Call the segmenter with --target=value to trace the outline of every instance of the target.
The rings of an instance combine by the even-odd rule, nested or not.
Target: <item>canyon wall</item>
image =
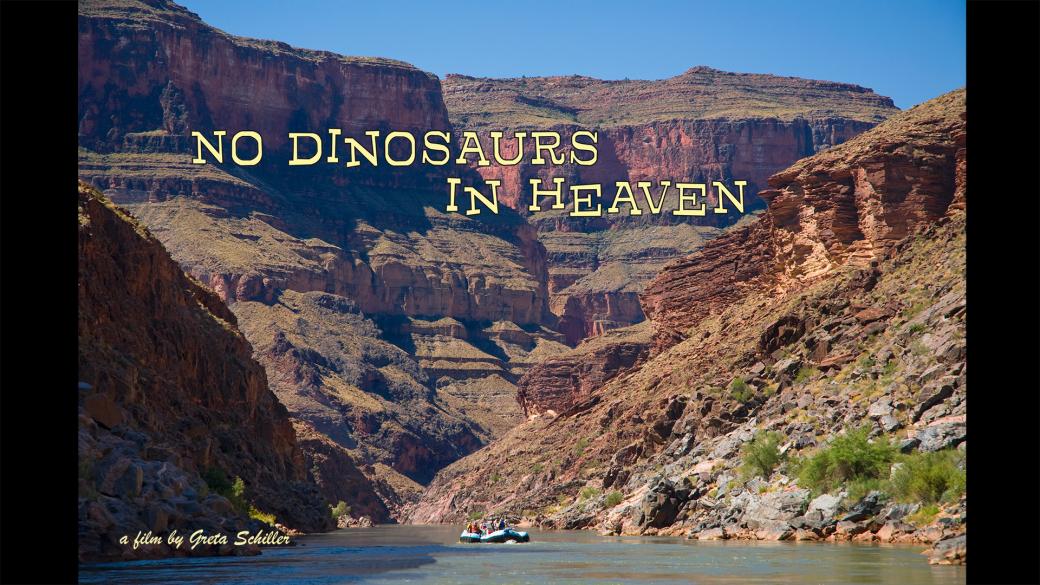
[[[344,164],[289,168],[287,132],[341,128],[345,137],[371,129],[421,132],[450,128],[437,77],[403,63],[384,59],[347,57],[230,35],[204,24],[196,15],[169,1],[80,3],[79,119],[80,176],[141,220],[183,268],[231,307],[280,401],[309,440],[302,443],[309,467],[322,467],[315,479],[326,498],[345,499],[355,514],[386,522],[439,468],[473,450],[523,418],[513,388],[522,371],[540,356],[564,348],[548,307],[545,251],[532,227],[511,210],[471,217],[441,212],[447,202],[446,171],[429,166],[345,168]],[[264,138],[264,157],[258,165],[194,164],[194,130],[257,130]],[[457,328],[439,328],[442,319],[453,320]],[[364,482],[352,472],[351,460],[364,476]]]
[[[730,73],[696,66],[678,76],[658,81],[626,80],[608,81],[579,76],[493,79],[448,75],[443,82],[445,99],[454,127],[486,132],[492,130],[528,131],[525,148],[533,152],[532,131],[559,132],[568,154],[570,135],[579,129],[597,130],[599,158],[595,166],[530,164],[529,159],[516,166],[474,167],[484,177],[502,180],[502,200],[523,212],[531,202],[529,179],[567,178],[567,184],[604,183],[603,208],[613,203],[614,181],[651,181],[657,195],[657,181],[712,183],[720,180],[737,195],[733,180],[745,180],[745,210],[751,212],[765,207],[757,193],[766,187],[766,178],[798,160],[842,143],[898,111],[889,99],[855,85],[767,75]],[[685,256],[740,218],[736,211],[697,218],[671,216],[675,205],[674,190],[661,215],[652,215],[644,201],[639,216],[630,216],[628,203],[620,207],[621,214],[592,219],[568,219],[569,209],[537,212],[530,217],[548,251],[550,305],[570,343],[644,319],[636,299],[645,284],[670,260]],[[518,151],[517,140],[505,139],[501,153],[508,159]],[[709,189],[709,205],[717,203],[715,193]],[[488,139],[484,144],[490,158],[493,146]],[[617,255],[619,240],[626,248]]]
[[[760,194],[769,204],[768,213],[758,222],[714,240],[708,249],[671,264],[647,287],[642,298],[643,305],[658,331],[658,339],[665,345],[683,337],[684,330],[728,304],[740,302],[744,290],[773,286],[781,290],[800,286],[827,275],[843,264],[865,267],[883,257],[889,248],[921,226],[938,220],[956,199],[956,208],[964,206],[965,136],[963,117],[949,114],[963,108],[964,92],[954,92],[916,107],[913,116],[900,116],[836,149],[798,162],[769,179],[769,188]]]
[[[148,548],[135,551],[116,542],[121,535],[147,531],[248,528],[249,521],[224,498],[207,490],[203,477],[243,478],[247,500],[290,528],[315,532],[332,527],[328,508],[315,487],[286,410],[270,390],[263,367],[253,359],[251,347],[239,331],[236,318],[217,296],[185,275],[160,244],[145,228],[84,183],[79,184],[79,360],[80,560],[161,554]],[[204,547],[207,552],[232,553],[237,546],[214,551]]]

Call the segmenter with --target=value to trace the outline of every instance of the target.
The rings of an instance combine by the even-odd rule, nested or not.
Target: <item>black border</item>
[[[967,95],[968,129],[967,273],[968,481],[968,583],[1040,583],[1040,546],[1037,531],[1040,519],[1038,415],[1040,411],[1040,289],[1037,278],[1040,273],[1040,156],[1037,145],[1040,128],[1038,92],[1040,4],[1033,2],[967,2],[968,45]]]
[[[77,213],[73,198],[77,173],[77,139],[71,130],[77,126],[77,2],[4,2],[0,2],[0,73],[0,241],[0,357],[0,450],[0,499],[0,581],[7,583],[75,583],[77,579],[77,325]]]

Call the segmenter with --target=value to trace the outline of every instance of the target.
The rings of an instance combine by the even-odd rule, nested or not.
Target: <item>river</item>
[[[806,584],[842,583],[853,584],[949,585],[966,583],[965,568],[929,565],[919,546],[790,542],[692,541],[676,538],[652,537],[605,537],[586,531],[532,531],[530,544],[459,544],[457,526],[381,526],[367,529],[349,529],[297,538],[298,546],[266,549],[261,556],[188,558],[81,565],[80,583],[130,584],[264,584],[295,583],[325,585],[352,583],[496,583],[591,583]]]

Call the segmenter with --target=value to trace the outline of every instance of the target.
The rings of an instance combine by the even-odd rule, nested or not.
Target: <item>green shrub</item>
[[[608,494],[605,500],[605,507],[610,508],[615,507],[623,501],[623,494],[619,491],[615,490]]]
[[[779,448],[782,437],[776,432],[769,431],[756,434],[752,440],[744,444],[741,451],[743,464],[741,470],[745,478],[759,476],[768,478],[783,458],[780,453]]]
[[[908,522],[918,527],[928,526],[933,521],[940,511],[938,506],[934,504],[927,504],[929,505],[924,505],[915,513],[907,517]]]
[[[958,500],[966,489],[966,471],[962,468],[963,454],[955,449],[941,451],[913,454],[904,458],[891,477],[891,492],[897,499],[907,502],[921,502],[925,504],[932,504],[944,501],[948,502]]]
[[[542,472],[544,468],[544,466],[541,462],[537,462],[532,465],[531,469],[532,473],[533,473],[537,474]]]
[[[804,366],[799,369],[794,379],[795,383],[803,383],[807,381],[815,375],[819,371],[814,368],[808,366]]]
[[[248,515],[251,507],[245,497],[245,486],[244,482],[241,478],[236,476],[234,481],[230,481],[224,471],[219,468],[209,468],[202,476],[209,490],[222,496],[229,500],[236,511],[243,515]]]
[[[890,359],[889,361],[885,363],[883,370],[883,376],[888,377],[892,376],[895,372],[897,367],[897,363],[894,359]]]
[[[250,506],[245,497],[245,488],[244,481],[237,475],[232,485],[230,496],[226,496],[235,508],[237,510],[244,515],[249,513]]]
[[[845,435],[837,437],[827,446],[820,449],[800,462],[797,466],[799,484],[816,492],[825,492],[835,490],[852,481],[879,480],[886,478],[897,450],[883,437],[871,442],[869,438],[870,426],[864,426],[857,429],[849,430]]]
[[[201,475],[210,491],[223,495],[230,493],[232,484],[222,469],[218,468],[209,468]]]
[[[475,509],[470,511],[467,517],[467,521],[475,521],[480,519],[484,516],[485,512],[483,509]]]
[[[342,516],[349,516],[351,512],[350,506],[345,502],[340,500],[335,507],[330,506],[331,510],[331,515],[333,519],[337,519]]]
[[[909,347],[913,355],[919,357],[928,355],[930,351],[926,345],[920,341],[913,341]]]
[[[879,491],[886,494],[888,493],[887,483],[885,480],[877,478],[860,478],[849,481],[845,486],[846,492],[845,502],[854,503],[860,500],[872,491]]]
[[[753,389],[740,377],[734,378],[729,387],[729,394],[731,398],[739,402],[744,403],[750,401],[753,396]]]
[[[590,442],[588,438],[580,438],[574,447],[573,450],[575,457],[580,457],[588,446]]]
[[[582,501],[587,500],[593,498],[597,496],[601,493],[600,489],[591,486],[587,486],[582,488],[579,492],[579,500]]]
[[[248,514],[250,518],[262,521],[272,526],[276,523],[276,518],[273,514],[265,513],[250,505],[249,507]]]

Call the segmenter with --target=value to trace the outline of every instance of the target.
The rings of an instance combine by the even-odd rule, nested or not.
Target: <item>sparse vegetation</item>
[[[245,486],[244,481],[239,477],[235,477],[234,481],[229,480],[226,474],[222,469],[214,467],[207,469],[203,476],[205,482],[211,492],[216,493],[228,499],[236,511],[244,515],[249,515],[250,511],[250,506],[245,497]]]
[[[796,374],[795,379],[794,378],[795,383],[803,383],[809,380],[819,372],[813,367],[806,366],[802,366]]]
[[[250,518],[262,521],[272,526],[276,523],[276,518],[274,514],[266,513],[259,510],[250,504],[248,514]]]
[[[923,505],[917,512],[907,517],[907,521],[912,524],[919,527],[925,526],[929,524],[933,521],[940,511],[938,506],[934,504]]]
[[[744,403],[750,401],[753,396],[753,389],[740,377],[734,378],[729,387],[729,394],[731,398],[739,402]]]
[[[768,479],[772,472],[783,459],[779,449],[782,438],[777,432],[768,431],[756,434],[754,438],[742,446],[742,462],[741,473],[746,478],[760,476]]]
[[[485,512],[483,509],[478,508],[470,511],[467,516],[467,521],[475,521],[480,519],[484,516]]]
[[[337,504],[336,506],[330,506],[331,511],[331,515],[333,519],[337,519],[342,516],[349,516],[351,511],[350,506],[345,502],[341,500]]]
[[[532,464],[531,469],[532,473],[537,474],[541,473],[544,469],[544,465],[540,462],[534,462],[536,463]]]
[[[623,495],[620,491],[614,490],[607,495],[604,504],[605,508],[611,508],[616,506],[623,501]]]
[[[573,453],[575,457],[580,457],[588,446],[590,442],[588,438],[583,437],[577,441],[573,449]]]
[[[895,457],[896,451],[885,436],[871,441],[869,437],[870,427],[865,425],[859,428],[847,431],[845,435],[836,437],[831,443],[805,458],[796,464],[799,484],[809,488],[816,492],[825,492],[835,490],[850,482],[860,482],[887,478],[891,464]]]
[[[930,352],[925,344],[918,340],[911,343],[909,347],[910,350],[913,355],[919,357],[927,355]]]
[[[587,486],[582,488],[579,492],[579,501],[584,501],[593,498],[597,497],[601,493],[600,489],[591,486]]]
[[[890,485],[891,493],[899,500],[909,502],[921,502],[925,504],[934,504],[940,502],[951,502],[959,499],[966,489],[966,472],[963,466],[964,458],[963,454],[955,449],[926,453],[917,453],[904,457],[892,475]]]

